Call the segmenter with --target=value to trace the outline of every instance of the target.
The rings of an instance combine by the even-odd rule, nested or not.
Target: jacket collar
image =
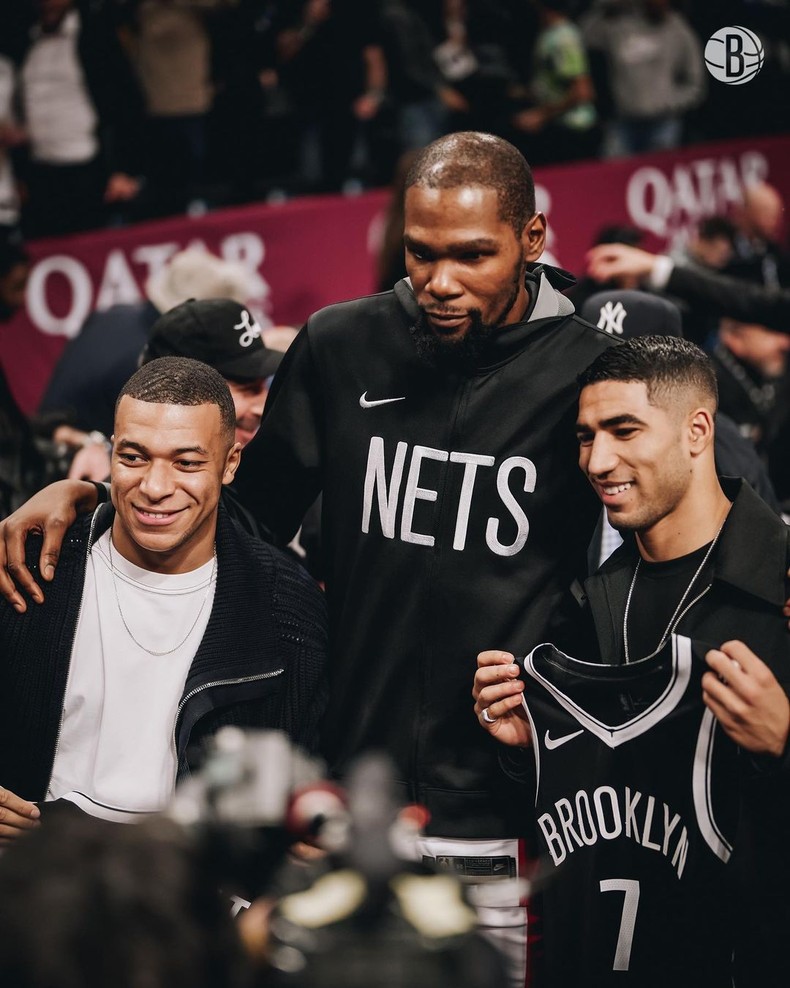
[[[739,478],[720,478],[722,488],[733,505],[726,520],[714,562],[714,577],[779,607],[786,601],[786,574],[788,563],[788,528],[753,490],[746,481]]]

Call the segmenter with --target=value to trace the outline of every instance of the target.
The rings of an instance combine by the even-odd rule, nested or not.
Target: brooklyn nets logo
[[[704,54],[707,67],[711,75],[719,81],[731,85],[739,85],[749,82],[759,73],[764,61],[764,49],[759,37],[749,29],[738,26],[720,28],[711,36],[706,45]]]

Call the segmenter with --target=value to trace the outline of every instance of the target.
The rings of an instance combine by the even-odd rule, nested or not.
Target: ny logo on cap
[[[261,330],[257,323],[251,317],[249,312],[244,308],[241,313],[240,322],[232,327],[236,330],[245,330],[239,338],[239,342],[241,346],[246,347],[250,346],[255,339],[261,337]]]
[[[597,327],[612,335],[623,335],[623,321],[627,314],[626,310],[619,300],[613,305],[611,301],[607,301],[601,309]]]

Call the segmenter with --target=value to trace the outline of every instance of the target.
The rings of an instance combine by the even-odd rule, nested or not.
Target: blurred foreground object
[[[239,988],[250,983],[238,936],[206,861],[196,854],[177,827],[160,818],[131,826],[103,821],[75,811],[61,813],[0,857],[0,964],[3,985],[15,988],[141,988]]]
[[[326,860],[312,867],[314,878],[307,889],[281,898],[270,917],[269,958],[272,969],[267,983],[297,988],[397,988],[459,988],[505,984],[504,968],[497,952],[476,933],[476,913],[465,899],[460,882],[450,874],[438,874],[421,863],[405,860],[418,831],[419,817],[402,811],[396,803],[391,762],[384,754],[368,754],[357,761],[348,775],[348,816],[337,820],[321,832],[332,851]]]

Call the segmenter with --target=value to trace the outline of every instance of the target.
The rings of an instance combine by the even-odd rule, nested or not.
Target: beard
[[[411,330],[418,355],[427,363],[436,368],[464,373],[474,370],[478,365],[489,338],[497,327],[492,324],[485,324],[482,320],[480,310],[469,310],[468,315],[471,322],[470,330],[459,339],[446,339],[437,334],[432,327],[423,308]]]
[[[524,281],[524,265],[520,262],[514,271],[509,293],[505,297],[498,316],[489,323],[484,322],[480,309],[470,309],[467,313],[471,324],[469,329],[461,338],[445,338],[436,332],[428,319],[425,308],[420,305],[420,314],[410,330],[419,356],[433,367],[448,371],[465,374],[473,371],[479,366],[490,338],[513,309]]]

